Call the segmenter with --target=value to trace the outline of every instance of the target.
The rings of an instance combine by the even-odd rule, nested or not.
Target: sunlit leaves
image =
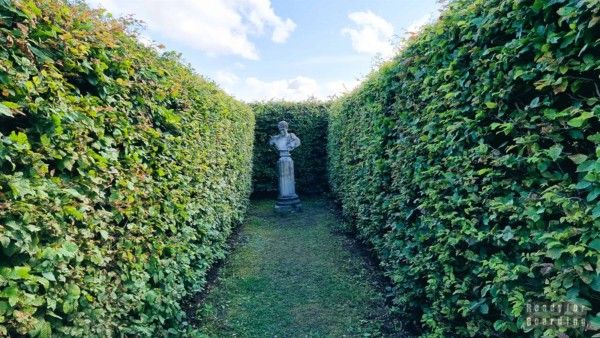
[[[189,330],[180,301],[203,287],[207,269],[224,255],[223,245],[233,227],[243,216],[249,195],[254,117],[249,107],[233,99],[195,74],[172,53],[165,53],[144,47],[130,34],[127,25],[97,11],[90,11],[84,3],[58,0],[0,1],[0,262],[0,336],[71,337],[149,336],[158,335],[185,336]],[[148,292],[156,294],[150,302],[145,299]]]

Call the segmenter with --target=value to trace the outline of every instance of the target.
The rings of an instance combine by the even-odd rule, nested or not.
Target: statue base
[[[302,210],[302,206],[300,200],[297,195],[296,196],[284,197],[279,197],[276,203],[275,207],[275,211],[282,214],[286,213],[301,212]]]

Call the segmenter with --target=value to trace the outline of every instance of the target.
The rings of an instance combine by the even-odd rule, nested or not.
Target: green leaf
[[[74,243],[70,242],[64,242],[62,245],[61,252],[64,256],[69,257],[73,257],[78,250],[78,246]]]
[[[62,305],[62,311],[66,314],[67,314],[71,313],[74,309],[73,303],[70,301],[64,301]]]
[[[21,106],[18,104],[13,102],[7,101],[2,101],[0,104],[1,104],[11,109],[19,109]]]
[[[594,219],[598,219],[596,218],[600,217],[600,204],[598,204],[592,211],[592,216]]]
[[[600,329],[600,316],[598,313],[597,315],[588,317],[588,322],[592,327],[592,328],[597,330]]]
[[[29,180],[19,176],[11,177],[8,184],[14,197],[21,197],[34,194],[36,192],[32,188]]]
[[[72,206],[67,206],[63,207],[63,209],[67,215],[69,215],[76,219],[80,221],[84,219],[84,214],[82,213],[74,207]]]
[[[548,257],[556,260],[557,259],[561,256],[563,252],[562,248],[554,248],[547,250],[546,254]]]
[[[591,135],[587,137],[588,140],[595,143],[600,143],[600,133],[596,133],[596,134]]]
[[[484,314],[488,314],[489,311],[489,307],[487,303],[483,303],[479,308],[480,313]]]
[[[588,244],[588,247],[597,251],[600,251],[600,239],[598,238],[596,238]]]
[[[558,144],[553,146],[548,150],[548,154],[552,160],[556,161],[560,156],[562,152],[563,148],[563,146]]]
[[[568,289],[566,294],[567,300],[572,300],[578,297],[580,290],[579,288],[575,287],[576,288],[572,288]]]
[[[493,102],[489,102],[489,101],[484,104],[488,107],[486,108],[493,109],[497,107],[497,103]]]
[[[506,326],[506,322],[505,322],[501,320],[498,320],[494,322],[493,326],[496,331],[502,332],[504,331]]]
[[[576,189],[580,190],[585,189],[591,186],[591,182],[584,180],[579,182],[578,182],[575,187]]]
[[[42,276],[45,278],[50,281],[56,281],[56,279],[53,273],[51,272],[44,272],[43,271]]]
[[[590,171],[594,169],[596,165],[596,161],[592,160],[587,160],[579,165],[577,168],[576,172],[586,172]]]
[[[28,279],[32,276],[29,273],[31,269],[29,266],[18,266],[14,268],[13,274],[16,279]]]
[[[50,284],[49,280],[46,280],[48,279],[42,277],[36,276],[35,279],[39,283],[43,285],[46,290],[49,288]]]
[[[70,284],[67,288],[68,297],[71,298],[75,299],[79,297],[81,292],[79,286],[75,284]]]
[[[523,75],[525,72],[524,70],[520,69],[516,69],[513,74],[513,79],[516,79]]]
[[[488,292],[491,287],[491,285],[488,285],[484,286],[481,290],[481,297],[485,297],[486,296]]]
[[[36,325],[34,330],[35,334],[38,338],[51,338],[52,334],[52,331],[50,323],[46,321],[42,320],[40,320]]]
[[[567,122],[568,125],[572,127],[578,128],[582,126],[589,118],[593,117],[593,114],[590,112],[583,112],[580,116],[572,119]]]
[[[30,48],[33,54],[40,59],[41,62],[47,62],[52,61],[52,58],[46,54],[40,49],[39,49],[34,46],[30,46]]]
[[[28,138],[26,134],[22,132],[18,132],[12,131],[10,135],[9,134],[9,139],[14,142],[18,144],[24,145],[28,145]]]
[[[587,195],[586,199],[588,202],[592,202],[593,201],[599,196],[600,196],[600,188],[598,187],[596,187]]]
[[[575,304],[584,306],[588,308],[591,308],[591,304],[587,299],[581,298],[576,298],[572,300],[571,301]]]
[[[575,155],[569,156],[569,157],[574,163],[578,165],[582,163],[587,160],[588,156],[586,155],[580,154]]]
[[[0,115],[11,117],[14,117],[14,114],[11,109],[4,104],[5,103],[0,103]]]
[[[52,331],[50,323],[49,323],[45,321],[44,320],[43,325],[40,329],[39,338],[51,338],[52,336]]]
[[[593,279],[591,283],[590,282],[590,287],[595,291],[600,292],[600,274],[596,274]]]
[[[8,302],[11,307],[13,307],[17,304],[19,296],[19,289],[15,286],[11,286],[2,291],[2,295],[7,298],[8,298]]]
[[[568,16],[577,10],[573,7],[565,6],[566,7],[561,7],[557,12],[559,15],[564,16]]]
[[[514,237],[514,233],[511,227],[510,226],[506,226],[503,231],[502,235],[502,239],[505,241],[509,241],[510,240]]]

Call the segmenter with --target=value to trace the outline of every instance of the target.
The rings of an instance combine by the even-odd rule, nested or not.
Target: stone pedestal
[[[280,159],[278,160],[279,184],[279,195],[275,206],[275,210],[282,213],[293,212],[297,212],[301,211],[301,203],[299,198],[295,191],[294,169],[293,162],[289,152],[284,150],[285,151],[280,151]]]

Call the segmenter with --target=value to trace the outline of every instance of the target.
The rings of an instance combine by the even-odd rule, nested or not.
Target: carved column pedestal
[[[280,158],[278,161],[279,183],[279,195],[275,206],[275,210],[282,213],[293,212],[297,212],[301,211],[301,203],[299,198],[295,191],[294,168],[292,159],[290,155],[289,151],[280,151]]]

